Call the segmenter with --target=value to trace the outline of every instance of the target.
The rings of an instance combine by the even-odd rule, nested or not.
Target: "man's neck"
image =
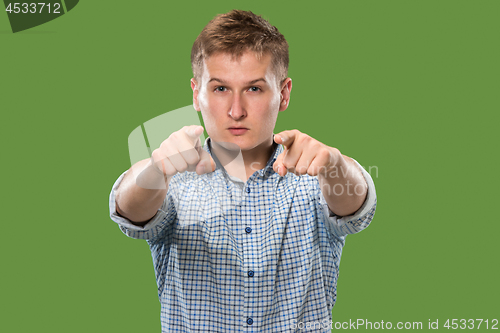
[[[241,151],[238,146],[224,143],[223,145],[211,141],[212,154],[213,152],[226,171],[230,175],[245,181],[256,171],[265,167],[275,148],[272,136],[270,139],[249,150]]]

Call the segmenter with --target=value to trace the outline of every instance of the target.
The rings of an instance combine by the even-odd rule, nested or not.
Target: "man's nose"
[[[232,101],[231,108],[229,114],[229,116],[235,120],[238,120],[245,117],[246,116],[246,112],[244,108],[242,99],[239,95],[235,95]]]

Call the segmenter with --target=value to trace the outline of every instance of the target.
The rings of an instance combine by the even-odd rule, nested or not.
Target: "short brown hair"
[[[202,75],[204,59],[208,59],[212,55],[216,53],[228,53],[237,58],[245,51],[249,50],[255,52],[259,60],[263,54],[267,53],[271,54],[272,67],[279,85],[287,78],[289,61],[288,44],[283,35],[273,26],[266,20],[249,11],[233,10],[228,13],[218,15],[208,23],[194,42],[191,53],[191,61],[194,78],[198,83]]]

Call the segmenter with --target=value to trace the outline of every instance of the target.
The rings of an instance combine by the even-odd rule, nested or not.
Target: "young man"
[[[207,25],[195,41],[192,52],[192,64],[194,77],[191,81],[194,108],[201,112],[209,138],[201,150],[199,137],[204,128],[200,126],[187,126],[172,134],[152,153],[152,158],[137,163],[117,180],[110,195],[111,217],[127,236],[147,240],[152,253],[161,305],[162,332],[226,332],[247,331],[288,332],[301,329],[330,332],[331,312],[335,302],[340,258],[346,235],[366,228],[372,219],[376,205],[375,189],[370,176],[353,159],[295,129],[272,135],[278,113],[287,109],[293,82],[287,77],[288,61],[288,44],[278,30],[260,17],[248,12],[234,10],[227,14],[219,15]]]

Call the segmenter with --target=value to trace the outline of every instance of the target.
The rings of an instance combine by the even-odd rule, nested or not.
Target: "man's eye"
[[[226,88],[222,86],[219,86],[214,89],[217,91],[222,92],[226,90]]]
[[[261,91],[260,90],[260,88],[256,87],[252,87],[251,86],[250,91],[255,92]]]

